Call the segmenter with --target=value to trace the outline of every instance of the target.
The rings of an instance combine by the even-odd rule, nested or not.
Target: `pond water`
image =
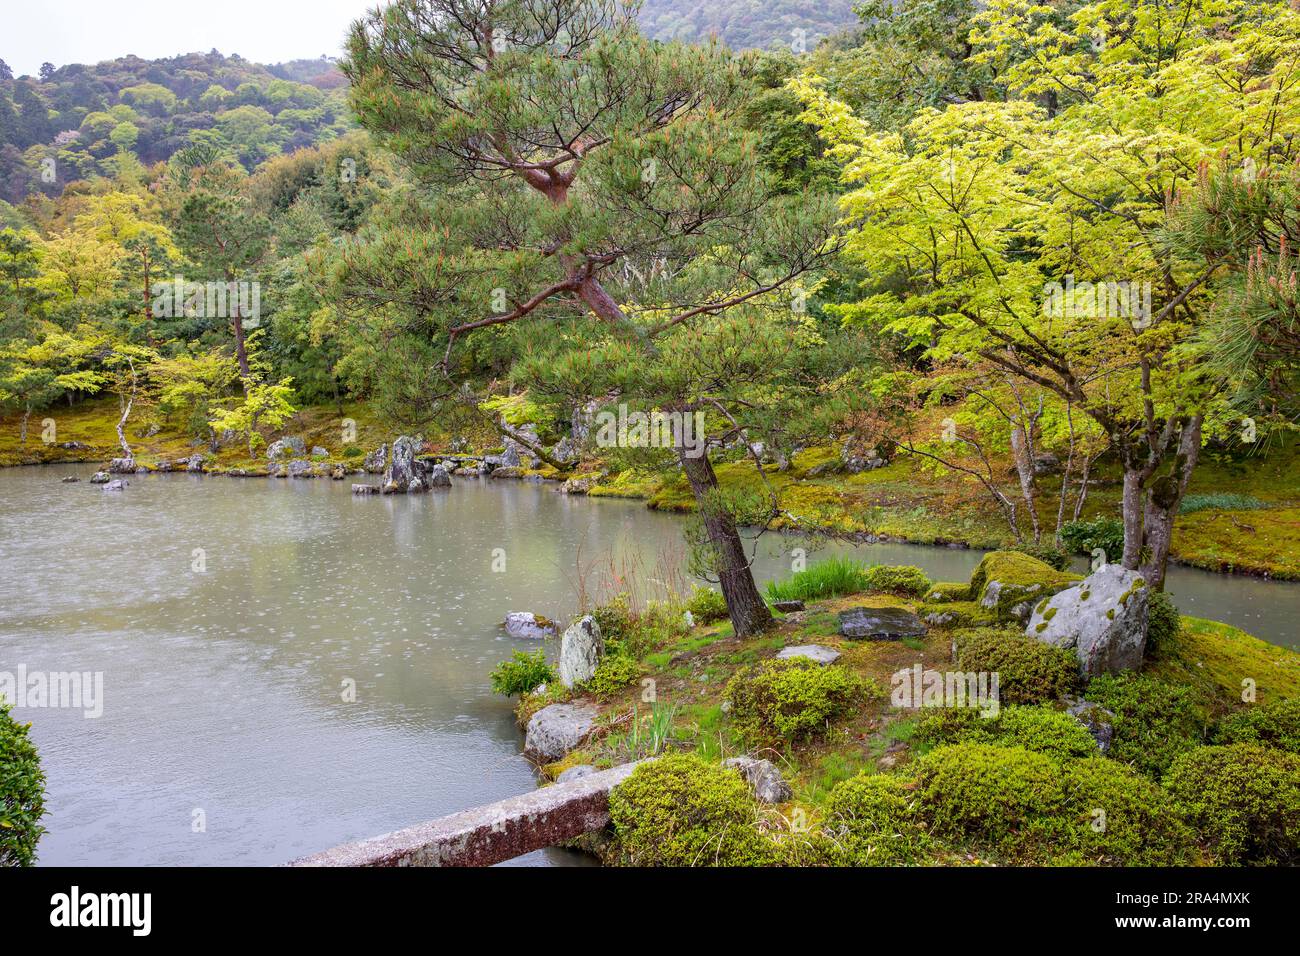
[[[236,479],[181,475],[135,476],[124,494],[107,493],[85,482],[93,468],[69,465],[0,470],[0,672],[103,672],[102,715],[91,719],[73,708],[20,708],[14,715],[31,722],[48,780],[47,834],[40,847],[41,864],[271,864],[529,790],[535,785],[507,699],[492,694],[487,676],[493,665],[529,642],[509,639],[499,626],[507,610],[528,610],[559,617],[577,607],[578,595],[620,584],[679,585],[685,573],[680,519],[651,512],[642,503],[560,496],[551,485],[461,480],[453,489],[415,497],[352,497],[349,482]],[[1183,612],[1229,621],[1277,643],[1295,646],[1300,586],[1173,569],[1168,584]],[[978,552],[893,544],[829,548],[811,557],[848,550],[867,560],[920,565],[937,580],[963,580],[978,561]],[[797,540],[766,535],[755,567],[760,580],[787,574]],[[577,855],[552,849],[513,861],[525,865],[581,864]]]

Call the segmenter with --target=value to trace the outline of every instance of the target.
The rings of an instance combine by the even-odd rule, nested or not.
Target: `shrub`
[[[721,593],[710,588],[705,588],[696,586],[687,604],[686,608],[692,615],[697,624],[706,625],[728,618],[729,614],[725,599]]]
[[[0,867],[31,865],[35,861],[37,845],[46,829],[39,824],[44,812],[45,778],[40,766],[39,755],[29,736],[29,724],[19,724],[11,717],[9,705],[0,698]]]
[[[974,743],[942,746],[917,761],[923,810],[937,836],[983,845],[1012,857],[1034,856],[1045,847],[1059,846],[1059,837],[1051,831],[1060,829],[1066,799],[1059,765],[1048,757],[1024,749]]]
[[[1251,744],[1236,744],[1228,746],[1197,747],[1175,758],[1165,779],[1165,786],[1187,821],[1218,865],[1294,865],[1300,862],[1300,756]]]
[[[1018,746],[1059,760],[1091,756],[1097,753],[1096,743],[1087,729],[1069,713],[1045,706],[1015,706],[1005,708],[995,717],[982,717],[977,710],[969,708],[941,708],[923,718],[917,725],[916,738],[931,744],[976,743],[994,743],[1004,746]]]
[[[1067,821],[1071,825],[1063,831],[1057,862],[1133,866],[1170,866],[1193,863],[1193,835],[1182,822],[1172,801],[1159,786],[1129,767],[1110,759],[1094,756],[1087,759],[1067,761],[1064,765],[1064,788],[1069,806]]]
[[[1179,514],[1188,514],[1204,510],[1217,510],[1228,511],[1265,509],[1269,507],[1268,503],[1252,496],[1236,493],[1211,493],[1207,494],[1191,494],[1183,498],[1179,507]]]
[[[1300,699],[1288,699],[1255,706],[1231,715],[1223,720],[1216,735],[1216,742],[1223,744],[1253,743],[1300,754]]]
[[[1169,595],[1163,591],[1152,591],[1149,596],[1148,626],[1146,652],[1150,656],[1159,656],[1174,646],[1181,627],[1181,616]]]
[[[612,640],[616,645],[634,626],[635,622],[630,610],[630,596],[622,592],[606,603],[591,610],[591,614],[599,626],[603,638],[608,646]]]
[[[1098,704],[1114,713],[1112,743],[1108,754],[1111,758],[1129,763],[1144,774],[1157,778],[1163,774],[1175,757],[1202,742],[1203,728],[1195,710],[1195,703],[1190,689],[1170,684],[1156,678],[1130,672],[1117,675],[1100,675],[1091,681],[1085,694],[1086,699]]]
[[[1124,543],[1124,529],[1122,519],[1100,516],[1089,521],[1071,521],[1062,526],[1061,537],[1064,544],[1073,551],[1079,553],[1091,554],[1094,549],[1101,548],[1109,557],[1117,557],[1123,553]]]
[[[989,628],[981,628],[958,633],[957,664],[961,670],[995,672],[999,673],[999,689],[1001,702],[1008,705],[1046,703],[1060,698],[1073,691],[1078,683],[1078,664],[1072,651],[1049,645],[1014,631]]]
[[[921,596],[931,588],[931,582],[927,575],[920,569],[913,566],[898,566],[876,565],[866,570],[863,576],[864,587],[869,590],[884,591],[913,596]]]
[[[529,693],[539,686],[556,680],[556,675],[546,661],[544,651],[540,649],[533,653],[515,651],[511,660],[501,662],[492,671],[490,677],[493,690],[497,693],[509,696],[514,696]]]
[[[766,586],[770,601],[801,600],[808,601],[856,593],[864,589],[865,566],[861,562],[848,558],[833,558],[816,564],[782,581],[770,581]]]
[[[735,772],[688,754],[671,754],[637,767],[609,796],[610,815],[615,834],[614,854],[621,864],[641,866],[764,865],[776,862],[775,849],[755,828],[757,806],[746,781]]]
[[[770,659],[739,669],[728,683],[725,692],[734,726],[749,743],[758,746],[778,746],[789,741],[809,738],[869,696],[883,691],[842,667],[820,665],[805,659]]]
[[[343,450],[342,454],[344,458],[353,458],[362,457],[365,455],[365,451],[361,448],[355,445],[348,445]]]
[[[641,673],[641,668],[638,662],[632,658],[620,655],[611,655],[605,657],[599,664],[591,678],[584,684],[587,690],[600,697],[605,697],[635,681]]]
[[[919,811],[920,802],[905,779],[894,775],[860,774],[836,785],[828,797],[828,817],[824,829],[832,841],[831,862],[841,865],[860,866],[890,866],[919,864],[928,857],[930,841]]]

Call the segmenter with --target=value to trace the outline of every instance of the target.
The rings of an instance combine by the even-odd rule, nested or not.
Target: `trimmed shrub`
[[[509,696],[523,695],[532,691],[539,686],[556,680],[556,674],[546,661],[544,651],[540,649],[533,653],[515,651],[511,659],[498,664],[491,673],[490,677],[493,690],[497,693]]]
[[[850,866],[891,866],[920,864],[927,859],[931,844],[920,811],[920,801],[904,778],[885,774],[861,774],[835,785],[828,798],[828,817],[823,829],[834,847],[830,855],[831,863]]]
[[[957,639],[957,665],[962,670],[995,672],[999,673],[999,689],[1001,702],[1008,705],[1047,703],[1058,699],[1074,691],[1078,683],[1078,663],[1070,650],[1055,647],[1013,631],[988,628],[981,628],[959,633]]]
[[[1119,518],[1105,517],[1098,517],[1088,521],[1071,521],[1062,526],[1061,533],[1062,541],[1068,548],[1077,553],[1091,554],[1097,548],[1102,549],[1110,559],[1115,559],[1123,553],[1124,543],[1124,530],[1123,523]]]
[[[20,724],[12,718],[9,705],[0,697],[0,867],[27,866],[34,862],[38,843],[46,829],[39,824],[44,812],[45,780],[37,751],[29,736],[30,724]]]
[[[923,742],[934,744],[973,743],[994,743],[1004,746],[1018,746],[1060,760],[1091,756],[1097,753],[1096,743],[1087,729],[1077,720],[1066,712],[1047,706],[1012,706],[1004,709],[995,717],[982,717],[976,710],[967,708],[943,708],[925,717],[917,724],[916,737]]]
[[[585,689],[600,697],[605,697],[634,682],[641,675],[641,666],[635,659],[620,655],[610,655],[601,660],[592,676],[584,685]]]
[[[1152,591],[1149,595],[1148,626],[1146,652],[1147,656],[1159,656],[1174,646],[1181,627],[1181,616],[1169,595],[1163,591]]]
[[[710,866],[773,865],[777,860],[775,848],[756,828],[757,806],[747,783],[739,774],[690,754],[671,754],[637,767],[610,795],[610,815],[615,834],[614,855],[620,864],[640,866]]]
[[[968,743],[940,747],[917,761],[923,810],[936,836],[985,846],[1013,858],[1031,857],[1060,844],[1059,831],[1062,827],[1066,803],[1060,766],[1049,757],[1023,749],[986,744]]]
[[[725,692],[733,725],[747,742],[756,746],[778,746],[791,741],[809,738],[821,731],[829,722],[845,714],[868,697],[883,694],[883,690],[840,666],[823,666],[805,659],[770,659],[739,669],[728,683]]]
[[[1287,699],[1254,706],[1226,717],[1220,724],[1215,739],[1219,744],[1252,743],[1300,754],[1300,699]]]
[[[1066,821],[1072,825],[1063,835],[1061,862],[1127,866],[1161,866],[1184,865],[1194,862],[1194,842],[1192,833],[1182,822],[1171,799],[1160,787],[1134,770],[1113,760],[1095,756],[1087,759],[1067,761],[1063,766],[1066,798],[1071,809]]]
[[[931,588],[931,581],[922,570],[913,566],[898,566],[876,565],[867,569],[863,576],[863,582],[866,590],[883,591],[910,596],[921,596]]]
[[[1300,756],[1251,744],[1236,744],[1227,746],[1198,747],[1175,758],[1165,778],[1165,786],[1186,820],[1217,864],[1230,866],[1243,864],[1294,865],[1300,862]]]
[[[1112,743],[1107,756],[1133,765],[1140,772],[1157,779],[1167,770],[1174,758],[1204,742],[1204,729],[1196,713],[1194,699],[1190,689],[1137,673],[1130,672],[1117,675],[1101,675],[1091,680],[1084,697],[1114,713]]]
[[[728,618],[729,614],[725,599],[721,593],[710,588],[705,588],[696,586],[686,606],[697,624],[706,625]]]

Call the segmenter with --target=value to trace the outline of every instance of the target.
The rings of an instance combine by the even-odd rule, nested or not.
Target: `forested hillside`
[[[267,67],[213,51],[151,61],[129,56],[93,65],[43,66],[38,77],[15,77],[9,67],[0,60],[0,198],[15,204],[34,191],[56,196],[67,183],[97,175],[114,175],[121,156],[132,155],[147,165],[169,159],[178,149],[201,142],[228,152],[249,169],[268,158],[332,139],[350,126],[345,98],[346,81],[330,60],[298,61]]]
[[[640,11],[639,21],[646,34],[658,39],[680,39],[697,42],[714,35],[733,49],[768,48],[778,45],[801,52],[812,47],[820,40],[854,25],[858,21],[853,11],[854,0],[715,0],[706,4],[691,0],[646,0]]]

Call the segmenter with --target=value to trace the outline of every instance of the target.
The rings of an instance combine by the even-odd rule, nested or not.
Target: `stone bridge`
[[[632,772],[637,763],[629,763],[566,782],[361,841],[342,845],[290,862],[290,866],[489,866],[603,828],[609,821],[609,792]]]

